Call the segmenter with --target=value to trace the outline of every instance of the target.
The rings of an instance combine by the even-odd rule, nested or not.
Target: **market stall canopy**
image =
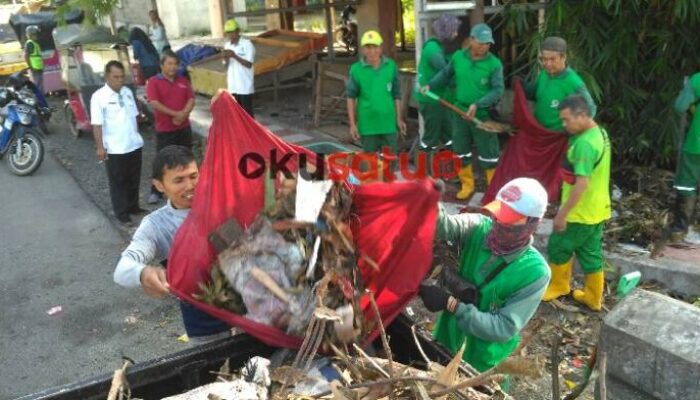
[[[38,13],[26,14],[13,14],[10,18],[9,22],[14,31],[17,38],[22,44],[26,41],[26,36],[25,31],[28,26],[35,25],[39,28],[39,44],[42,50],[55,49],[54,40],[52,37],[52,32],[58,25],[58,20],[55,12],[51,11],[43,11]],[[68,26],[82,23],[85,14],[82,11],[75,10],[65,13],[65,21]]]
[[[53,30],[53,39],[58,50],[66,49],[76,45],[97,44],[105,44],[109,45],[116,44],[120,44],[129,45],[126,41],[120,37],[112,34],[107,28],[99,26],[89,26],[74,24],[58,27]]]

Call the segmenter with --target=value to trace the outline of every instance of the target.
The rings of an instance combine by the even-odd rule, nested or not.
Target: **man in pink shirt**
[[[156,128],[156,152],[170,145],[180,145],[192,149],[192,134],[190,125],[189,116],[195,104],[193,91],[189,81],[185,78],[177,75],[177,71],[179,64],[179,58],[173,51],[165,50],[160,60],[161,73],[147,80],[146,91],[148,100],[154,111]],[[162,194],[152,185],[148,204],[157,204],[162,198]]]

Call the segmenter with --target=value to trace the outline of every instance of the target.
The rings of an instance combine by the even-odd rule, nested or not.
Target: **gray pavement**
[[[43,164],[34,176],[20,178],[10,174],[3,159],[0,168],[0,204],[3,208],[0,230],[0,361],[0,399],[8,399],[112,371],[119,365],[122,354],[141,362],[182,349],[186,346],[175,339],[184,332],[175,300],[152,300],[137,290],[131,291],[122,289],[112,282],[113,265],[126,243],[110,221],[86,195],[67,171],[47,153]],[[51,316],[46,312],[54,306],[61,306],[63,311]]]

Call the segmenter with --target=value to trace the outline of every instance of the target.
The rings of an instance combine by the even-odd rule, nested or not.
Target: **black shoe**
[[[149,212],[149,210],[144,209],[140,207],[138,207],[133,209],[128,213],[135,215],[144,214]]]
[[[117,217],[117,219],[120,223],[123,226],[128,228],[133,227],[133,223],[129,215],[127,215],[125,216]]]

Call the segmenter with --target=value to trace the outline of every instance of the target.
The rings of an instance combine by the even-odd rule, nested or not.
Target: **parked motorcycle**
[[[335,30],[335,38],[336,42],[343,43],[347,51],[351,55],[356,55],[358,48],[358,30],[357,23],[351,20],[352,14],[356,13],[355,8],[350,5],[346,5],[341,12],[340,27]]]
[[[47,135],[50,133],[46,125],[49,121],[54,110],[49,105],[43,93],[39,89],[28,77],[25,70],[16,72],[10,75],[7,80],[6,85],[11,86],[16,94],[19,102],[28,106],[34,109],[38,117],[38,125],[43,134]]]
[[[0,123],[2,128],[0,132],[0,158],[6,157],[8,167],[13,174],[20,176],[26,176],[35,172],[42,163],[44,155],[44,147],[41,137],[41,133],[38,129],[38,122],[39,118],[34,109],[25,104],[19,99],[21,95],[11,86],[0,87]]]

